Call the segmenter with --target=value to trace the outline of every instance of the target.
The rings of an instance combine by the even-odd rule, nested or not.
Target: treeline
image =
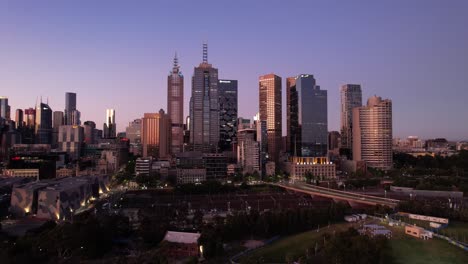
[[[336,235],[331,237],[327,244],[326,242],[323,249],[324,263],[358,264],[369,264],[388,263],[388,259],[386,259],[385,252],[388,246],[388,240],[383,236],[377,236],[373,238],[364,235],[360,235],[356,229],[351,228],[344,232],[337,233]]]
[[[225,219],[221,218],[216,219],[214,223],[204,226],[199,241],[203,246],[204,250],[204,256],[207,258],[224,255],[223,244],[230,241],[251,237],[269,238],[279,235],[287,235],[308,230],[329,224],[330,222],[341,221],[349,207],[348,205],[340,203],[332,203],[328,208],[318,209],[291,209],[276,211],[269,211],[262,213],[253,210],[249,212],[239,212],[232,215],[228,215]]]
[[[412,200],[410,201],[401,201],[398,206],[397,210],[399,211],[417,214],[433,216],[437,217],[448,218],[452,220],[468,221],[468,207],[457,208],[459,209],[450,208],[448,201],[434,200]]]
[[[397,153],[393,155],[394,167],[396,169],[405,169],[414,175],[425,175],[429,174],[440,175],[445,175],[443,176],[451,175],[468,176],[468,150],[461,150],[458,154],[446,157],[444,157],[437,155],[434,157],[428,155],[415,157],[411,155],[403,153]]]

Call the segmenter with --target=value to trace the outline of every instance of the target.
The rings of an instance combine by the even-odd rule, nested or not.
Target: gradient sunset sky
[[[205,40],[209,46],[209,62],[219,69],[219,78],[239,80],[239,116],[250,118],[258,111],[258,75],[274,73],[282,77],[284,95],[286,77],[304,73],[314,75],[319,85],[328,91],[329,130],[338,130],[340,106],[339,87],[347,83],[357,83],[363,86],[363,103],[374,94],[393,100],[394,137],[417,135],[423,138],[444,137],[451,139],[468,139],[468,1],[459,0],[441,1],[418,0],[386,1],[82,1],[42,1],[2,0],[0,4],[0,96],[8,96],[13,118],[15,109],[32,107],[40,96],[49,98],[51,109],[64,111],[65,92],[77,92],[77,107],[82,113],[82,122],[93,119],[101,129],[106,108],[115,108],[119,132],[123,130],[130,120],[142,117],[144,112],[156,112],[161,108],[166,110],[167,78],[176,50],[185,79],[185,101],[184,110],[187,116],[193,68],[202,61],[202,44]]]

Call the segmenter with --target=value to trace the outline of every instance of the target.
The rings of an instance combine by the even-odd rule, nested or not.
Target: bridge
[[[285,189],[303,193],[325,197],[337,200],[347,201],[353,203],[363,204],[370,205],[382,205],[394,208],[397,206],[400,200],[386,198],[356,193],[344,191],[322,187],[303,183],[273,183],[271,184]]]

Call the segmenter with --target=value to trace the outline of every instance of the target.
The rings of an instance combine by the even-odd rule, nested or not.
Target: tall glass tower
[[[302,74],[295,77],[294,81],[288,78],[287,96],[288,130],[288,141],[290,144],[289,149],[292,156],[315,157],[325,157],[328,153],[328,130],[327,107],[327,90],[320,90],[320,86],[316,85],[316,81],[313,75],[307,74]]]
[[[184,120],[183,116],[184,90],[184,78],[179,68],[177,53],[174,58],[174,62],[172,70],[168,77],[167,96],[167,103],[168,115],[171,120],[171,152],[174,154],[182,152],[183,146],[183,126]]]
[[[218,85],[218,69],[213,67],[208,62],[208,49],[207,44],[203,44],[203,61],[199,66],[194,68],[194,74],[192,78],[192,92],[190,102],[190,141],[195,151],[210,152],[216,152],[217,150],[219,139],[219,108]]]
[[[237,129],[238,105],[238,93],[237,80],[219,80],[218,86],[219,90],[219,113],[220,121],[219,125],[220,133],[220,138],[219,145],[220,151],[232,151],[233,149],[232,144],[236,141]]]
[[[281,77],[274,74],[268,74],[259,77],[259,108],[260,112],[259,119],[260,123],[264,122],[266,126],[267,138],[267,159],[273,161],[278,162],[282,143],[282,96]]]

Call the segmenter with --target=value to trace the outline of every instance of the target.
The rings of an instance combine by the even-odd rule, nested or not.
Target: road
[[[308,184],[302,183],[279,183],[274,185],[287,189],[299,192],[307,193],[312,195],[316,195],[330,198],[335,199],[342,200],[371,205],[375,205],[379,204],[395,208],[400,201],[399,200],[367,195],[357,193],[349,192],[326,188]]]

